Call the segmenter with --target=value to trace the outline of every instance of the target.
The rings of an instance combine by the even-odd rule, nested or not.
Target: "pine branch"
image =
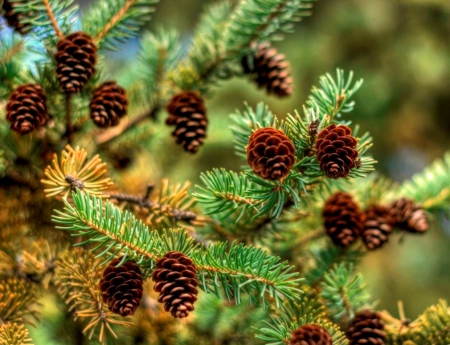
[[[429,211],[442,210],[447,210],[450,199],[450,152],[447,152],[442,159],[437,159],[420,173],[416,174],[410,179],[402,183],[396,191],[391,193],[387,193],[386,198],[391,199],[398,197],[398,195],[410,198],[421,204],[422,207]]]
[[[0,345],[33,345],[32,341],[29,337],[29,333],[27,329],[22,325],[17,324],[13,323],[9,323],[5,324],[0,324]]]
[[[271,296],[279,306],[283,298],[294,299],[299,295],[297,273],[291,273],[293,267],[286,262],[279,262],[279,258],[271,256],[262,249],[235,244],[227,251],[228,243],[221,243],[209,246],[205,248],[194,244],[193,238],[189,237],[185,231],[171,230],[160,232],[151,231],[128,212],[122,212],[108,201],[103,205],[101,200],[78,191],[73,193],[73,206],[66,201],[64,211],[56,211],[52,219],[58,224],[57,228],[88,239],[78,245],[90,243],[97,244],[93,250],[104,249],[98,256],[106,256],[104,263],[109,262],[119,253],[123,256],[123,260],[130,258],[135,259],[142,267],[152,269],[156,261],[169,251],[180,251],[192,258],[196,267],[199,281],[204,291],[213,291],[217,294],[220,288],[224,289],[225,295],[229,298],[233,297],[239,304],[241,291],[253,293],[262,297],[266,306],[265,295]]]
[[[14,43],[13,41],[11,46],[9,46],[2,42],[1,48],[5,47],[6,49],[7,50],[1,52],[0,59],[0,65],[5,65],[11,61],[14,56],[24,51],[25,45],[24,41],[15,41]],[[4,46],[2,45],[5,44]]]
[[[440,299],[439,303],[428,308],[417,320],[414,324],[413,333],[412,339],[417,343],[422,344],[445,345],[450,344],[450,309],[446,301]]]
[[[362,248],[356,248],[351,250],[347,250],[339,248],[334,245],[328,245],[327,247],[320,249],[316,252],[313,252],[313,267],[309,268],[305,275],[306,280],[308,285],[313,286],[317,286],[322,281],[329,270],[336,264],[344,263],[351,264],[357,264],[361,260],[363,253]]]
[[[197,220],[197,216],[194,212],[187,210],[192,207],[195,200],[190,200],[190,198],[186,198],[188,189],[190,185],[188,182],[183,188],[169,188],[167,180],[163,180],[159,201],[149,200],[149,197],[155,185],[150,185],[148,186],[146,195],[140,196],[125,194],[110,194],[108,198],[117,200],[120,202],[125,202],[137,205],[141,208],[145,208],[150,214],[150,217],[154,216],[158,218],[165,217],[170,218],[173,222],[182,221],[189,223],[195,222]],[[163,219],[159,219],[155,221],[160,223]],[[172,205],[176,206],[178,207],[172,207]]]
[[[309,10],[315,0],[250,0],[248,1],[242,1],[232,17],[225,36],[227,55],[235,58],[239,58],[246,54],[250,48],[251,43],[278,39],[277,34],[282,33],[292,32],[293,27],[293,23],[310,14]]]
[[[369,298],[363,278],[361,274],[354,275],[354,270],[353,266],[346,263],[342,263],[333,267],[329,272],[324,275],[323,280],[320,285],[321,291],[321,296],[327,309],[327,314],[330,319],[338,324],[346,326],[354,317],[355,313],[369,306]]]
[[[319,110],[320,119],[325,116],[329,117],[328,121],[334,120],[336,115],[340,113],[348,113],[353,111],[355,103],[351,99],[355,93],[359,90],[363,83],[363,80],[361,79],[353,83],[353,71],[350,72],[347,78],[345,76],[345,72],[341,69],[336,69],[336,79],[330,74],[326,74],[320,77],[319,87],[314,86],[306,103],[307,107]]]
[[[150,19],[150,14],[154,11],[154,7],[158,2],[158,0],[98,0],[88,11],[82,19],[83,27],[86,32],[95,38],[98,46],[105,49],[114,51],[118,49],[117,44],[125,42],[126,39],[136,36],[139,31]]]
[[[232,124],[231,123],[230,128],[234,136],[235,151],[237,155],[246,161],[247,156],[246,149],[249,138],[253,131],[262,128],[274,126],[273,125],[275,121],[275,117],[267,105],[262,102],[258,102],[256,109],[251,108],[246,102],[244,105],[244,111],[235,110],[237,111],[229,116]]]
[[[45,6],[45,9],[53,27],[60,41],[61,40],[64,38],[64,35],[59,27],[59,26],[56,19],[50,4],[49,0],[42,0]]]
[[[239,209],[241,216],[250,209],[255,208],[256,201],[246,196],[248,190],[255,188],[251,181],[244,175],[233,172],[228,172],[224,169],[214,169],[211,171],[200,175],[200,178],[205,186],[205,188],[197,186],[198,192],[194,194],[198,201],[205,206],[206,214],[212,214],[219,215],[222,220],[232,213]],[[237,221],[241,217],[237,217]]]
[[[36,301],[36,292],[30,284],[18,279],[12,278],[8,278],[0,281],[0,324],[5,324],[9,322],[16,323],[23,323],[25,322],[33,324],[31,318],[37,318]]]
[[[162,107],[165,103],[165,98],[167,98],[167,73],[176,67],[182,56],[183,50],[180,41],[179,33],[173,29],[169,30],[165,30],[161,27],[154,33],[147,32],[141,39],[141,49],[139,53],[139,65],[138,67],[139,77],[143,82],[145,86],[147,95],[150,95],[150,101],[153,107]]]
[[[14,11],[19,14],[18,18],[22,24],[31,26],[33,28],[33,32],[38,35],[39,38],[53,45],[57,40],[61,40],[71,29],[75,20],[75,15],[78,10],[78,6],[76,6],[74,0],[12,0],[11,3],[14,7]],[[52,34],[55,31],[56,35]]]
[[[297,300],[301,291],[297,287],[301,279],[295,277],[299,274],[292,271],[293,267],[286,262],[280,262],[280,258],[271,256],[265,251],[259,248],[233,243],[228,250],[228,243],[210,244],[206,249],[200,248],[193,251],[192,256],[200,275],[199,279],[204,290],[213,292],[218,296],[220,283],[227,299],[235,299],[237,305],[241,303],[241,290],[248,293],[251,301],[257,303],[256,295],[262,297],[266,294],[273,299],[277,307],[281,309],[283,299]],[[269,305],[267,300],[263,297],[263,305],[266,309]]]
[[[96,140],[99,146],[106,147],[107,144],[113,141],[118,138],[124,134],[133,130],[139,125],[146,120],[151,119],[155,119],[157,114],[161,108],[155,107],[147,110],[127,121],[126,120],[122,121],[120,125],[103,132],[101,132],[97,135]]]
[[[256,330],[256,338],[263,340],[268,345],[284,345],[289,344],[292,332],[301,327],[308,324],[316,324],[326,329],[331,335],[333,345],[348,345],[348,341],[345,335],[337,325],[327,321],[324,312],[323,307],[317,299],[304,297],[301,304],[293,303],[288,304],[278,317],[271,317],[271,322],[265,322],[266,327],[262,327]]]
[[[113,184],[109,178],[103,177],[107,173],[106,164],[102,162],[98,154],[91,159],[87,160],[87,151],[78,147],[74,149],[67,144],[65,151],[63,150],[60,159],[55,153],[51,166],[48,166],[44,171],[46,178],[40,181],[48,187],[45,191],[47,197],[63,196],[67,197],[72,190],[77,189],[82,189],[94,195],[101,195],[106,198],[108,195],[102,195],[103,191]]]
[[[7,37],[4,33],[0,39],[0,100],[7,99],[14,88],[16,80],[20,77],[21,70],[26,46],[26,41],[23,40],[14,35]]]
[[[94,334],[98,334],[98,340],[103,344],[107,344],[108,334],[117,338],[112,326],[116,325],[124,327],[129,327],[130,323],[123,320],[120,316],[109,311],[107,306],[103,303],[99,286],[99,282],[101,278],[103,269],[100,266],[101,260],[95,258],[93,254],[81,248],[77,248],[72,250],[61,253],[56,261],[55,280],[59,293],[69,307],[69,311],[74,311],[74,319],[81,319],[84,325],[83,334],[87,334],[88,338],[91,340]]]
[[[192,43],[187,58],[187,63],[193,67],[194,73],[198,76],[203,88],[206,88],[218,80],[230,79],[233,75],[233,71],[226,61],[226,53],[224,35],[225,30],[228,24],[232,9],[231,1],[225,0],[209,6],[202,15],[196,29]]]

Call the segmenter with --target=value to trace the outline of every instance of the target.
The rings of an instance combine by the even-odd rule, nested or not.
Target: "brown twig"
[[[106,35],[120,20],[126,13],[131,6],[132,6],[135,1],[136,0],[127,0],[123,7],[115,14],[99,33],[96,35],[95,40],[98,43],[102,38],[106,36]]]
[[[148,119],[155,119],[156,115],[159,110],[159,107],[154,107],[148,110],[133,118],[127,122],[123,121],[123,125],[111,128],[107,131],[101,133],[97,136],[96,140],[99,145],[104,145],[109,142],[113,140],[124,133],[134,128],[142,122]]]
[[[109,198],[138,205],[143,208],[152,209],[160,209],[166,211],[174,220],[179,221],[184,221],[189,222],[197,220],[197,215],[193,212],[180,209],[174,208],[159,204],[159,202],[147,200],[150,194],[154,187],[152,184],[147,186],[147,191],[145,196],[141,196],[126,194],[110,194]]]
[[[72,190],[74,190],[78,189],[82,190],[84,189],[84,185],[83,181],[74,177],[70,175],[66,175],[65,177],[65,181],[71,185]]]
[[[326,235],[325,231],[322,229],[318,229],[313,231],[312,231],[307,234],[299,239],[296,243],[296,247],[300,247],[305,245],[312,241],[320,238]]]
[[[62,40],[64,37],[64,35],[60,29],[57,23],[57,21],[50,5],[49,0],[43,0],[44,6],[45,4],[46,11],[53,27],[59,39]]]
[[[12,49],[9,49],[3,58],[0,62],[0,64],[5,64],[11,60],[14,56],[22,50],[24,46],[23,42],[20,42],[15,45],[10,48]]]

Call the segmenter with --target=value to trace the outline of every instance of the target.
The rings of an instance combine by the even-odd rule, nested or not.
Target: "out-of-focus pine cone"
[[[282,131],[272,128],[261,128],[253,133],[250,137],[247,148],[247,161],[249,165],[255,173],[264,179],[271,180],[278,180],[287,176],[294,165],[295,159],[295,149],[291,141]]]
[[[412,200],[404,198],[401,198],[391,203],[390,208],[394,226],[406,231],[414,233],[425,233],[428,229],[428,217],[426,211],[423,209]]]
[[[154,290],[160,293],[158,300],[160,303],[164,303],[165,310],[171,313],[174,318],[183,318],[188,316],[189,312],[195,310],[193,305],[197,298],[198,290],[197,292],[198,281],[196,275],[196,269],[192,260],[182,253],[173,251],[165,254],[163,258],[159,259],[156,264],[156,268],[153,273],[152,278],[155,283]]]
[[[46,103],[46,96],[45,92],[41,86],[37,84],[26,84],[20,86],[14,91],[10,95],[6,108],[7,114],[6,118],[11,124],[10,128],[13,130],[18,132],[23,135],[29,133],[47,123],[48,117]]]
[[[8,25],[16,31],[23,35],[24,34],[25,34],[31,30],[31,26],[30,25],[21,23],[21,19],[23,19],[23,14],[20,14],[16,12],[10,0],[3,0],[3,3],[2,8],[4,12],[4,15],[3,15],[6,20]]]
[[[369,310],[365,310],[356,314],[355,318],[353,320],[347,333],[350,345],[385,345],[386,334],[384,331],[384,324],[380,317],[378,313]]]
[[[373,250],[381,247],[384,243],[388,241],[388,237],[392,231],[392,219],[390,214],[390,210],[386,207],[379,205],[371,205],[365,212],[365,216],[364,229],[362,233],[362,237],[364,242],[366,246],[369,250]]]
[[[127,101],[126,91],[121,87],[117,85],[115,81],[110,81],[102,84],[94,91],[90,106],[90,116],[94,123],[99,127],[106,128],[106,127],[115,126],[119,124],[121,118],[127,114],[128,100]]]
[[[174,96],[173,96],[167,107],[167,109],[169,116],[166,121],[166,125],[174,125],[176,127],[172,134],[177,139],[177,143],[183,146],[185,150],[192,153],[196,153],[206,137],[206,131],[208,123],[205,106],[203,100],[198,92],[184,91]]]
[[[357,240],[362,231],[364,222],[364,216],[359,207],[350,194],[343,192],[337,192],[328,199],[324,207],[323,212],[324,224],[327,233],[334,243],[342,247],[347,247]]]
[[[116,267],[123,258],[115,258],[103,272],[103,277],[100,282],[100,289],[102,293],[103,302],[108,305],[109,310],[124,317],[134,314],[141,302],[143,291],[143,282],[141,270],[137,264],[133,261],[126,262],[121,267]]]
[[[76,32],[69,35],[60,41],[57,46],[57,52],[55,56],[57,64],[56,73],[62,89],[68,93],[73,93],[80,92],[94,74],[95,72],[95,66],[97,59],[97,48],[92,38],[84,32]]]
[[[278,51],[267,43],[262,43],[258,45],[254,57],[244,57],[242,60],[242,65],[245,73],[253,76],[255,81],[260,88],[265,88],[269,94],[273,94],[281,97],[285,97],[291,95],[293,91],[293,79],[291,75],[291,70],[289,62],[285,60],[285,54],[279,54]],[[251,59],[254,61],[249,61]]]
[[[307,324],[297,329],[292,333],[289,341],[289,345],[332,345],[332,339],[330,333],[324,328],[318,325],[314,324]]]
[[[320,132],[317,137],[316,145],[316,155],[319,162],[321,170],[325,172],[326,176],[330,178],[348,177],[351,169],[355,168],[358,155],[356,148],[357,142],[355,138],[351,136],[352,131],[347,125],[341,125],[331,124]]]

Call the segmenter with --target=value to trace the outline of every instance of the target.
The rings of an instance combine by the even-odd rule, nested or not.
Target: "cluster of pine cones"
[[[368,310],[363,310],[355,315],[346,334],[349,341],[349,345],[385,345],[386,335],[384,329],[384,324],[380,317],[379,313]],[[322,326],[315,324],[306,324],[293,331],[289,340],[289,345],[333,345],[332,337],[328,331]]]
[[[249,165],[255,173],[264,179],[271,180],[279,180],[285,178],[293,167],[295,162],[295,149],[291,140],[281,131],[270,127],[259,129],[252,134],[249,139],[247,149],[247,161]],[[357,166],[358,153],[356,149],[357,141],[352,135],[351,129],[345,125],[340,125],[332,124],[313,136],[315,141],[316,155],[320,165],[320,169],[324,172],[327,177],[336,179],[348,176],[351,170]]]
[[[95,73],[95,66],[97,59],[97,48],[92,38],[83,32],[75,32],[62,39],[58,44],[55,56],[56,65],[56,75],[62,89],[67,94],[78,93],[83,89]],[[23,135],[31,132],[46,124],[49,118],[46,101],[47,97],[42,85],[30,84],[21,85],[11,93],[6,107],[7,113],[7,119],[11,124],[11,129]],[[92,99],[90,103],[90,116],[96,125],[103,128],[117,125],[119,121],[127,112],[128,102],[125,90],[113,81],[104,83],[94,90]],[[5,15],[10,21],[17,20],[7,0],[3,5],[3,9],[7,10]],[[20,30],[26,30],[21,26]]]
[[[165,311],[170,312],[174,318],[183,318],[188,316],[189,312],[195,310],[193,305],[197,298],[198,290],[197,292],[198,281],[196,275],[196,269],[192,260],[182,253],[178,252],[168,252],[156,262],[156,268],[153,273],[152,278],[155,283],[154,290],[159,293],[158,301],[164,304]],[[135,261],[129,261],[118,267],[117,266],[122,260],[122,258],[115,258],[103,272],[103,276],[100,282],[100,287],[103,302],[108,306],[109,310],[124,317],[133,315],[140,304],[143,294],[143,284],[142,273],[140,268]]]
[[[424,210],[412,200],[404,198],[393,201],[389,206],[381,205],[369,205],[366,210],[362,211],[357,203],[350,194],[343,192],[337,192],[328,199],[323,209],[324,226],[328,235],[336,245],[343,247],[348,247],[361,236],[365,245],[370,250],[374,250],[383,246],[387,241],[394,228],[413,233],[423,233],[427,231],[428,227],[428,219],[426,211]]]
[[[172,97],[166,109],[169,115],[166,121],[167,126],[176,126],[172,133],[176,140],[187,152],[196,153],[205,140],[208,121],[203,99],[199,93],[195,91],[183,91]],[[291,76],[290,66],[283,54],[279,54],[276,49],[271,47],[268,43],[262,43],[256,47],[254,54],[246,56],[242,59],[242,64],[244,73],[249,75],[252,80],[261,88],[265,88],[269,94],[273,94],[279,97],[285,97],[290,95],[293,90],[293,80]],[[265,174],[270,179],[276,179],[276,175],[270,173]]]

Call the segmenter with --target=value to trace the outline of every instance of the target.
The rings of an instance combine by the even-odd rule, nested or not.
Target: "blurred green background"
[[[321,0],[315,5],[312,16],[297,24],[294,34],[287,35],[285,40],[275,44],[291,63],[295,84],[295,92],[290,99],[280,100],[267,96],[244,78],[226,82],[215,88],[207,103],[210,120],[209,138],[197,156],[186,155],[173,144],[170,151],[179,164],[165,164],[159,175],[181,181],[187,179],[197,183],[199,172],[215,167],[238,169],[241,162],[234,156],[231,133],[228,129],[228,114],[243,107],[244,100],[252,106],[262,100],[268,103],[273,112],[281,117],[301,109],[312,85],[317,84],[319,76],[327,72],[333,73],[337,67],[354,71],[356,77],[365,79],[363,87],[356,95],[356,109],[348,118],[361,125],[362,131],[370,131],[375,139],[372,153],[379,162],[377,170],[400,182],[410,177],[449,149],[450,139],[450,0]],[[379,307],[397,315],[397,300],[404,300],[407,317],[414,317],[441,297],[450,300],[450,224],[444,215],[436,215],[435,227],[425,236],[409,236],[401,242],[393,238],[386,247],[367,256],[361,267],[374,298],[380,300]],[[151,30],[160,25],[178,28],[187,48],[201,10],[212,1],[200,0],[162,0],[149,26]],[[107,56],[110,66],[119,66],[134,58],[138,50],[138,42],[128,43],[121,52]]]

